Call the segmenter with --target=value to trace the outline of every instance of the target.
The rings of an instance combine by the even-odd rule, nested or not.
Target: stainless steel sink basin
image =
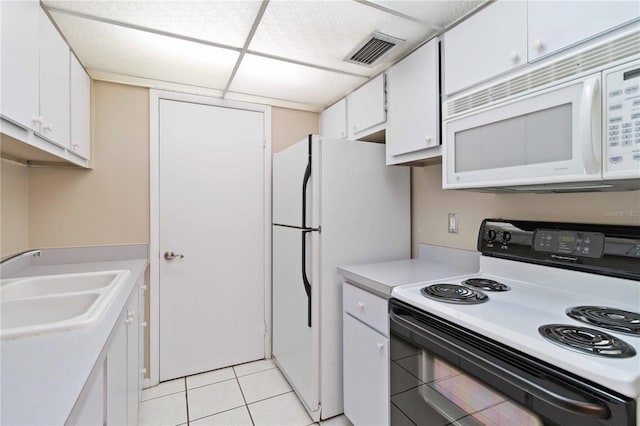
[[[0,287],[0,333],[2,340],[6,339],[86,327],[96,322],[111,304],[115,295],[131,273],[126,270],[87,273],[65,274],[3,280]]]

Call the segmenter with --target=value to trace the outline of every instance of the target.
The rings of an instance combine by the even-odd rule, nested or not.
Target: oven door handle
[[[456,343],[430,331],[396,313],[393,308],[390,311],[390,319],[400,326],[429,339],[429,340],[448,351],[464,359],[482,369],[487,370],[485,365],[494,370],[493,374],[508,382],[535,397],[563,410],[577,414],[595,418],[605,419],[609,418],[611,414],[609,408],[599,404],[576,400],[560,395],[522,377],[517,376],[512,372],[488,360],[479,357]]]

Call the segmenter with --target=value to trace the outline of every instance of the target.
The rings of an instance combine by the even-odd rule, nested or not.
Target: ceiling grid
[[[319,111],[381,72],[457,20],[482,6],[485,1],[465,0],[436,1],[370,0],[246,0],[169,1],[40,0],[42,4],[89,73],[94,78],[158,88],[184,91],[313,111]],[[346,54],[375,31],[406,41],[370,66],[363,66],[343,61]]]

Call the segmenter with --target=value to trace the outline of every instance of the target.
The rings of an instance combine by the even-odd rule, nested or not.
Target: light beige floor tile
[[[195,426],[251,426],[252,422],[246,406],[245,406],[227,411],[190,422],[190,425]]]
[[[197,419],[215,414],[235,408],[243,406],[245,402],[240,391],[240,387],[235,379],[187,390],[187,393],[190,419]]]
[[[235,378],[234,369],[230,367],[195,375],[186,377],[187,390],[193,388],[211,384],[220,382]]]
[[[233,368],[235,372],[238,377],[270,369],[277,368],[277,367],[272,359],[263,360],[242,364],[234,366]]]
[[[320,422],[320,426],[353,426],[351,422],[349,420],[345,415],[340,415]]]
[[[248,404],[254,402],[288,392],[292,389],[278,369],[270,369],[264,371],[244,376],[238,378],[244,396]]]
[[[187,422],[186,397],[185,392],[181,392],[141,402],[139,410],[139,418],[138,422],[140,426],[145,426],[160,425],[164,426],[169,425],[177,425]]]
[[[144,401],[151,399],[176,393],[185,391],[185,383],[184,378],[180,378],[169,381],[163,382],[156,386],[142,390],[141,400]]]
[[[291,392],[286,394],[260,401],[249,405],[249,409],[254,422],[256,426],[265,426],[269,425],[278,426],[306,426],[312,424],[312,420],[294,393]]]

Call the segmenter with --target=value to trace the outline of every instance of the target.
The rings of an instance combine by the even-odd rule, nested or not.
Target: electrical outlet
[[[458,233],[458,217],[457,213],[449,213],[448,216],[448,232],[451,233]]]

